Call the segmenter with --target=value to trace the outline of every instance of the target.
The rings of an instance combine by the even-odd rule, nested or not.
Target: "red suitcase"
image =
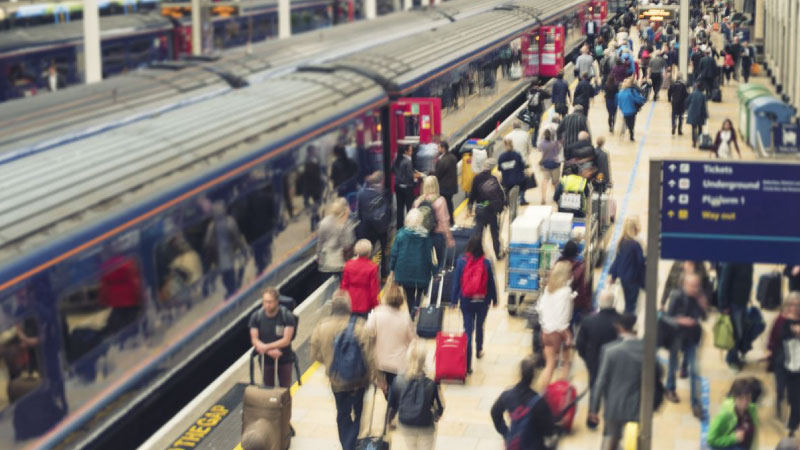
[[[577,389],[566,380],[559,380],[550,384],[547,388],[545,394],[545,398],[551,410],[552,414],[556,417],[561,416],[560,428],[567,432],[571,431],[576,411]]]
[[[463,332],[453,333],[443,332],[439,332],[436,337],[435,362],[435,381],[438,382],[442,380],[452,380],[465,381],[466,377],[467,367],[466,355],[467,349],[467,335]]]

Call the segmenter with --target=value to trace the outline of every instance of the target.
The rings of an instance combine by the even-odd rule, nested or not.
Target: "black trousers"
[[[683,119],[683,112],[679,112],[674,110],[672,112],[672,127],[673,133],[677,130],[681,132],[682,135]]]
[[[630,139],[634,140],[634,129],[635,127],[636,115],[634,114],[629,116],[624,116],[625,123],[627,128],[628,128],[630,136]]]
[[[538,137],[541,118],[542,111],[529,110],[531,116],[532,122],[530,125],[532,132],[532,140],[531,145],[536,148],[538,141]]]
[[[745,83],[749,83],[750,74],[751,68],[751,64],[745,64],[743,61],[742,66],[742,75],[744,79]]]
[[[397,231],[404,226],[404,221],[406,212],[412,209],[414,200],[413,187],[396,187],[395,191],[397,208],[396,221]]]
[[[788,393],[788,402],[790,406],[790,414],[787,426],[790,432],[796,431],[800,425],[800,373],[788,373],[787,371],[786,378]]]
[[[663,83],[663,73],[651,73],[651,79],[653,86],[654,100],[658,99],[660,90]]]
[[[454,207],[453,203],[452,198],[454,194],[441,194],[445,199],[450,218],[450,222],[451,226],[455,224],[454,217]]]
[[[692,139],[693,147],[696,147],[700,136],[702,133],[702,124],[697,125],[693,124],[692,125]]]
[[[494,252],[496,257],[500,256],[499,228],[498,219],[498,215],[492,212],[488,211],[479,210],[475,218],[476,232],[482,233],[485,227],[488,226],[491,234]]]

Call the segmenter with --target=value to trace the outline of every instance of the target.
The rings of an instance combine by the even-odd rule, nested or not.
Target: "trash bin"
[[[794,113],[793,107],[773,97],[764,96],[754,99],[749,103],[750,115],[750,130],[748,142],[753,149],[759,149],[757,141],[759,134],[764,148],[770,148],[772,128],[774,124],[782,124],[789,123]]]
[[[772,95],[768,88],[760,85],[752,84],[743,84],[738,88],[737,93],[739,100],[739,131],[745,142],[749,142],[750,131],[751,127],[750,122],[751,122],[749,104],[753,99]]]

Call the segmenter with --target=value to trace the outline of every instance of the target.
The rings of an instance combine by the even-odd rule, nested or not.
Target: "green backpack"
[[[733,325],[729,315],[725,314],[721,314],[713,326],[714,346],[723,350],[732,350],[735,346],[735,337]]]

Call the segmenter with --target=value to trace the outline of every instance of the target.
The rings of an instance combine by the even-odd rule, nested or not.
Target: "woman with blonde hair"
[[[319,225],[317,241],[317,253],[318,271],[322,274],[334,275],[341,279],[341,275],[346,261],[345,253],[349,252],[355,241],[354,229],[349,220],[350,208],[345,198],[337,198],[328,207],[327,214]]]
[[[426,345],[422,342],[416,341],[409,346],[407,357],[407,367],[404,374],[397,378],[389,394],[388,411],[390,421],[397,415],[399,423],[398,430],[398,438],[403,443],[402,447],[409,449],[429,450],[434,448],[436,433],[435,424],[443,414],[444,408],[438,384],[425,375],[425,366],[427,354]]]
[[[437,256],[437,269],[442,269],[444,262],[445,246],[452,249],[455,245],[450,228],[450,216],[447,206],[446,200],[440,193],[438,179],[434,176],[426,176],[423,180],[421,195],[414,202],[413,207],[419,210],[423,216],[423,224],[429,233]]]
[[[376,365],[386,381],[384,394],[387,398],[396,376],[404,371],[406,367],[406,360],[409,347],[416,338],[413,323],[408,314],[401,309],[405,299],[404,291],[399,285],[391,284],[385,289],[381,304],[376,307],[368,317],[366,325],[368,330],[376,336],[374,347]]]
[[[540,379],[541,386],[543,390],[549,385],[559,360],[562,360],[562,377],[567,378],[570,370],[571,362],[571,355],[570,348],[572,341],[572,336],[570,330],[570,323],[572,319],[573,303],[576,294],[571,287],[571,279],[572,267],[570,261],[560,261],[551,269],[543,295],[538,301],[537,308],[539,312],[546,365]]]
[[[645,259],[643,249],[637,238],[641,228],[638,216],[632,216],[625,219],[622,236],[618,243],[616,257],[609,271],[612,285],[619,278],[625,298],[625,313],[636,314],[639,291],[645,287]]]
[[[432,258],[433,244],[427,229],[423,225],[423,215],[419,209],[413,208],[406,214],[404,227],[397,232],[395,237],[390,255],[390,269],[394,275],[394,279],[405,291],[409,314],[414,317],[420,305],[421,298],[435,271]]]

